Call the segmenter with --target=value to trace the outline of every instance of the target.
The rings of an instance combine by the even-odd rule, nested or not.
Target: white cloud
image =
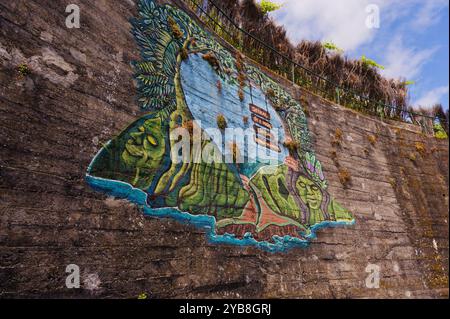
[[[390,43],[387,48],[384,59],[384,65],[386,69],[382,72],[385,76],[393,78],[405,78],[408,80],[417,80],[417,77],[420,73],[423,67],[427,62],[436,52],[440,48],[436,47],[421,50],[405,47],[401,36],[396,36]]]
[[[417,29],[425,29],[437,23],[440,19],[442,15],[445,11],[443,10],[448,10],[447,8],[449,4],[448,0],[428,0],[424,1],[424,5],[419,9],[415,17],[412,22],[413,27]]]
[[[449,86],[447,85],[448,86],[444,86],[436,88],[428,92],[418,99],[414,104],[414,105],[418,106],[427,107],[431,107],[440,102],[442,97],[449,93]]]
[[[285,3],[282,9],[272,14],[276,21],[285,27],[291,40],[296,43],[303,39],[314,40],[325,40],[332,41],[345,50],[352,50],[370,41],[374,35],[376,29],[370,29],[366,27],[366,20],[367,18],[366,7],[370,4],[376,3],[382,9],[388,1],[384,0],[318,0],[286,0],[288,1],[277,0],[278,3]]]
[[[380,8],[381,18],[381,28],[390,28],[391,23],[408,17],[409,23],[415,30],[423,30],[438,22],[447,9],[449,0],[320,0],[271,0],[277,3],[284,4],[283,8],[270,15],[279,23],[284,26],[291,40],[296,43],[304,39],[311,40],[332,41],[347,51],[357,50],[360,46],[371,42],[377,34],[375,29],[368,29],[365,24],[368,14],[366,10],[368,5],[375,4]],[[407,27],[402,33],[410,31]]]
[[[427,86],[421,79],[425,65],[434,58],[435,54],[441,47],[431,45],[425,46],[421,37],[416,37],[419,33],[430,32],[430,28],[440,22],[448,10],[449,0],[304,0],[271,0],[284,4],[283,8],[270,14],[278,24],[284,26],[291,41],[295,44],[302,40],[308,40],[331,41],[346,51],[351,56],[365,55],[374,58],[387,68],[382,72],[386,77],[413,80],[419,84],[413,88],[422,90]],[[381,29],[368,29],[365,24],[367,18],[366,7],[370,4],[375,4],[379,6],[381,15]],[[448,85],[432,90],[417,101],[430,106],[448,93]]]

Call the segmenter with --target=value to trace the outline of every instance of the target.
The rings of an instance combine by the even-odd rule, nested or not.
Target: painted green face
[[[297,188],[303,201],[312,209],[319,209],[322,202],[323,196],[321,191],[319,187],[310,180],[302,176],[301,175],[297,181]]]
[[[158,167],[165,152],[165,142],[163,134],[161,132],[161,120],[158,118],[147,120],[140,126],[135,129],[135,131],[129,134],[122,157],[125,163],[131,166],[139,168],[145,168],[149,169]]]

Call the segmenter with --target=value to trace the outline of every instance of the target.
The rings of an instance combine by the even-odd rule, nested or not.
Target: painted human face
[[[322,202],[323,196],[321,191],[319,187],[310,180],[302,176],[300,176],[297,182],[297,188],[303,201],[312,209],[319,209]]]
[[[125,145],[125,149],[122,155],[124,162],[131,166],[136,166],[139,168],[145,168],[149,169],[157,167],[165,153],[165,142],[164,137],[161,131],[161,120],[158,118],[146,120],[142,125],[136,128],[134,132],[131,132]]]

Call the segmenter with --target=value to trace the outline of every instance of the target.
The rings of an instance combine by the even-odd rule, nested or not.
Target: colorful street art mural
[[[87,181],[93,188],[116,197],[125,198],[141,207],[146,214],[165,218],[170,217],[205,229],[210,242],[248,246],[255,246],[273,252],[286,251],[294,247],[307,247],[319,228],[354,224],[353,215],[331,198],[321,164],[317,159],[312,148],[306,117],[300,104],[278,84],[254,66],[245,62],[239,54],[234,54],[225,48],[183,11],[170,5],[158,5],[152,0],[141,0],[139,4],[139,17],[132,21],[134,36],[141,50],[142,60],[134,63],[138,85],[139,105],[147,113],[102,147],[87,171]],[[185,136],[180,135],[173,138],[174,132],[184,128],[190,137],[187,148],[179,150],[177,145]],[[204,161],[201,154],[218,154],[213,161]],[[219,138],[213,138],[210,128],[220,132]],[[173,154],[181,156],[184,160],[175,162]],[[230,129],[242,133],[226,134]],[[222,160],[226,157],[232,158],[231,162]]]

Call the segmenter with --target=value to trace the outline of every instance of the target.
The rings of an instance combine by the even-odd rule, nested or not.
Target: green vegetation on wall
[[[282,5],[268,0],[261,0],[260,5],[262,12],[265,14],[278,10],[282,7]]]

